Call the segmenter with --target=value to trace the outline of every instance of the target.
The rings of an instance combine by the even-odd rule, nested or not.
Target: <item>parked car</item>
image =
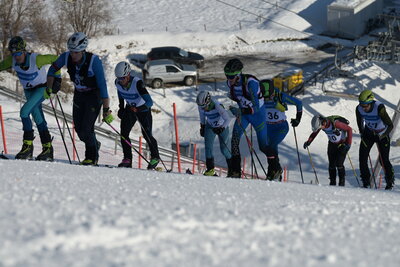
[[[204,67],[204,57],[201,55],[197,53],[189,52],[177,47],[159,47],[155,48],[152,48],[150,52],[147,55],[147,59],[148,61],[161,59],[169,59],[173,60],[178,63],[192,65],[196,65],[197,68],[201,68]]]
[[[145,81],[146,85],[150,85],[154,88],[158,88],[162,87],[164,83],[175,82],[183,82],[187,86],[191,86],[196,82],[197,76],[197,70],[194,66],[190,65],[183,64],[177,63],[171,60],[164,59],[162,60],[157,60],[147,61],[144,66],[143,71],[143,80]]]

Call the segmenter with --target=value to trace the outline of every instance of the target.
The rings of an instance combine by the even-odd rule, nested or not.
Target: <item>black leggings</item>
[[[124,138],[130,142],[129,134],[132,128],[135,124],[138,119],[141,126],[142,134],[150,148],[151,158],[159,158],[158,144],[156,140],[152,134],[152,115],[150,110],[142,112],[133,112],[127,107],[124,112],[121,121],[121,134]],[[124,154],[124,158],[132,159],[132,149],[121,137],[121,142]]]
[[[345,160],[346,156],[347,153],[343,153],[338,149],[339,145],[331,142],[328,142],[328,149],[329,171],[329,179],[331,180],[335,180],[336,178],[336,170],[337,168],[338,177],[343,179],[345,176],[345,169],[343,164]]]
[[[394,171],[392,165],[389,160],[390,144],[390,138],[387,136],[380,140],[378,135],[375,134],[367,129],[365,129],[361,142],[359,152],[359,161],[361,176],[364,184],[369,184],[370,178],[370,172],[368,166],[368,158],[372,147],[376,142],[380,157],[380,161],[385,172],[385,178],[387,183],[392,183],[394,178]]]
[[[97,91],[93,90],[88,92],[79,92],[75,91],[73,101],[73,118],[75,129],[80,140],[84,142],[86,150],[85,153],[85,158],[88,159],[94,160],[94,161],[98,159],[98,153],[96,136],[94,130],[94,126],[97,118],[99,114],[102,103],[101,99]]]

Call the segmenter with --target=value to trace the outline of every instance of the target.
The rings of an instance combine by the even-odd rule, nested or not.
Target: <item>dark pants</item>
[[[121,135],[130,143],[129,133],[138,119],[141,126],[143,136],[148,144],[150,148],[151,158],[159,158],[159,154],[157,141],[152,135],[152,116],[150,110],[142,112],[133,112],[127,107],[124,112],[121,121]],[[121,137],[121,142],[124,154],[124,158],[132,159],[132,149]]]
[[[97,142],[94,130],[94,126],[97,118],[99,114],[102,103],[100,96],[97,91],[79,92],[75,91],[73,101],[73,118],[75,129],[80,140],[84,142],[86,150],[85,153],[85,159],[90,159],[94,161],[98,161],[98,149]]]
[[[376,142],[380,156],[380,161],[385,172],[385,179],[387,184],[392,184],[394,181],[394,171],[392,165],[389,160],[390,144],[390,138],[387,136],[380,140],[378,135],[375,134],[366,128],[363,134],[360,146],[359,153],[359,161],[361,176],[364,186],[370,186],[370,177],[371,175],[368,166],[368,159],[371,148]]]
[[[331,142],[328,142],[328,147],[327,154],[328,152],[329,170],[329,178],[331,182],[331,186],[332,185],[336,184],[336,173],[338,173],[339,179],[339,183],[340,185],[344,185],[345,175],[345,169],[343,164],[345,160],[347,153],[343,153],[338,149],[339,145]]]

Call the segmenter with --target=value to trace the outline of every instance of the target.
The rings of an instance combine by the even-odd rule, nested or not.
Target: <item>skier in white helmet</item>
[[[47,76],[48,94],[53,93],[50,85],[53,85],[53,77],[55,72],[66,66],[71,80],[74,84],[75,88],[73,102],[73,120],[76,131],[81,141],[85,142],[85,159],[80,163],[83,165],[97,165],[98,157],[98,150],[101,143],[97,141],[94,129],[94,124],[100,112],[101,106],[103,106],[103,120],[109,123],[114,119],[111,113],[109,99],[103,66],[99,56],[86,51],[88,44],[88,38],[83,32],[76,32],[70,36],[67,42],[68,51],[60,55],[50,68]]]
[[[151,107],[153,104],[152,98],[145,87],[144,83],[140,78],[132,76],[129,63],[122,61],[117,64],[115,68],[115,74],[116,78],[115,83],[118,92],[119,104],[118,116],[121,120],[121,144],[123,148],[124,158],[118,166],[121,167],[132,167],[132,148],[123,140],[125,139],[130,143],[129,134],[136,121],[139,121],[142,131],[143,136],[150,148],[151,158],[147,167],[147,169],[155,169],[160,160],[158,146],[157,142],[152,133],[152,120]]]

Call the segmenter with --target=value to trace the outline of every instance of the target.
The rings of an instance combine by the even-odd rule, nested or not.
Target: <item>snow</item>
[[[400,215],[400,198],[398,188],[391,192],[359,188],[349,162],[345,161],[346,173],[346,188],[328,187],[326,154],[327,138],[321,133],[309,147],[321,185],[309,184],[315,180],[307,152],[301,147],[311,132],[310,120],[314,114],[341,115],[349,119],[354,132],[350,155],[358,174],[358,148],[360,141],[355,119],[356,98],[337,97],[323,93],[319,82],[299,97],[303,102],[304,112],[301,124],[296,130],[305,183],[302,183],[297,160],[296,146],[292,128],[280,147],[281,164],[289,169],[289,181],[285,183],[243,179],[231,179],[130,169],[99,168],[68,165],[56,122],[51,116],[46,116],[55,144],[57,163],[26,161],[0,160],[0,266],[397,266],[400,259],[398,242]],[[228,6],[218,1],[157,1],[153,0],[141,1],[112,0],[120,35],[90,38],[89,50],[100,55],[104,63],[113,112],[117,113],[118,103],[114,86],[114,67],[119,61],[142,56],[155,46],[172,45],[203,54],[205,57],[268,54],[272,56],[311,57],[318,45],[330,41],[352,46],[352,42],[332,39],[316,35],[324,30],[326,6],[334,1],[292,0],[281,0],[276,3],[285,9],[274,7],[264,1],[228,1],[233,5],[291,27],[286,29],[268,20],[257,21],[255,16]],[[177,105],[180,141],[197,143],[204,160],[203,140],[198,133],[199,121],[195,99],[197,93],[194,87],[177,86],[161,90],[148,89],[159,113],[153,113],[153,133],[160,145],[169,148],[173,139],[172,103]],[[400,77],[398,66],[357,61],[344,67],[359,79],[327,79],[324,84],[327,90],[357,96],[363,88],[370,88],[392,116],[400,95],[398,90]],[[0,104],[3,110],[10,155],[15,154],[20,149],[22,134],[19,118],[19,103],[0,96]],[[114,143],[101,138],[102,143],[100,163],[116,165],[121,158],[121,150],[114,155]],[[218,82],[216,92],[213,84],[202,84],[198,88],[211,90],[214,97],[227,106],[233,103],[227,99],[227,89],[223,82]],[[392,145],[390,157],[397,177],[400,177],[400,148]],[[14,89],[16,79],[7,72],[0,74],[0,85]],[[214,153],[218,164],[224,163],[216,141]],[[140,127],[136,125],[130,136],[136,139],[140,134]],[[245,141],[241,141],[242,156],[249,156]],[[66,112],[71,113],[71,97],[63,105]],[[289,107],[288,118],[295,117],[295,107]],[[378,154],[375,148],[370,153],[374,163]],[[35,139],[35,155],[40,149],[40,141]],[[400,138],[398,129],[391,140]],[[288,41],[308,37],[309,41]],[[287,41],[263,42],[280,38]],[[78,142],[78,150],[82,153],[82,142]],[[118,120],[112,124],[119,130]],[[260,158],[265,162],[265,157],[259,152]],[[315,68],[304,72],[309,75]],[[238,37],[246,41],[240,43]]]

